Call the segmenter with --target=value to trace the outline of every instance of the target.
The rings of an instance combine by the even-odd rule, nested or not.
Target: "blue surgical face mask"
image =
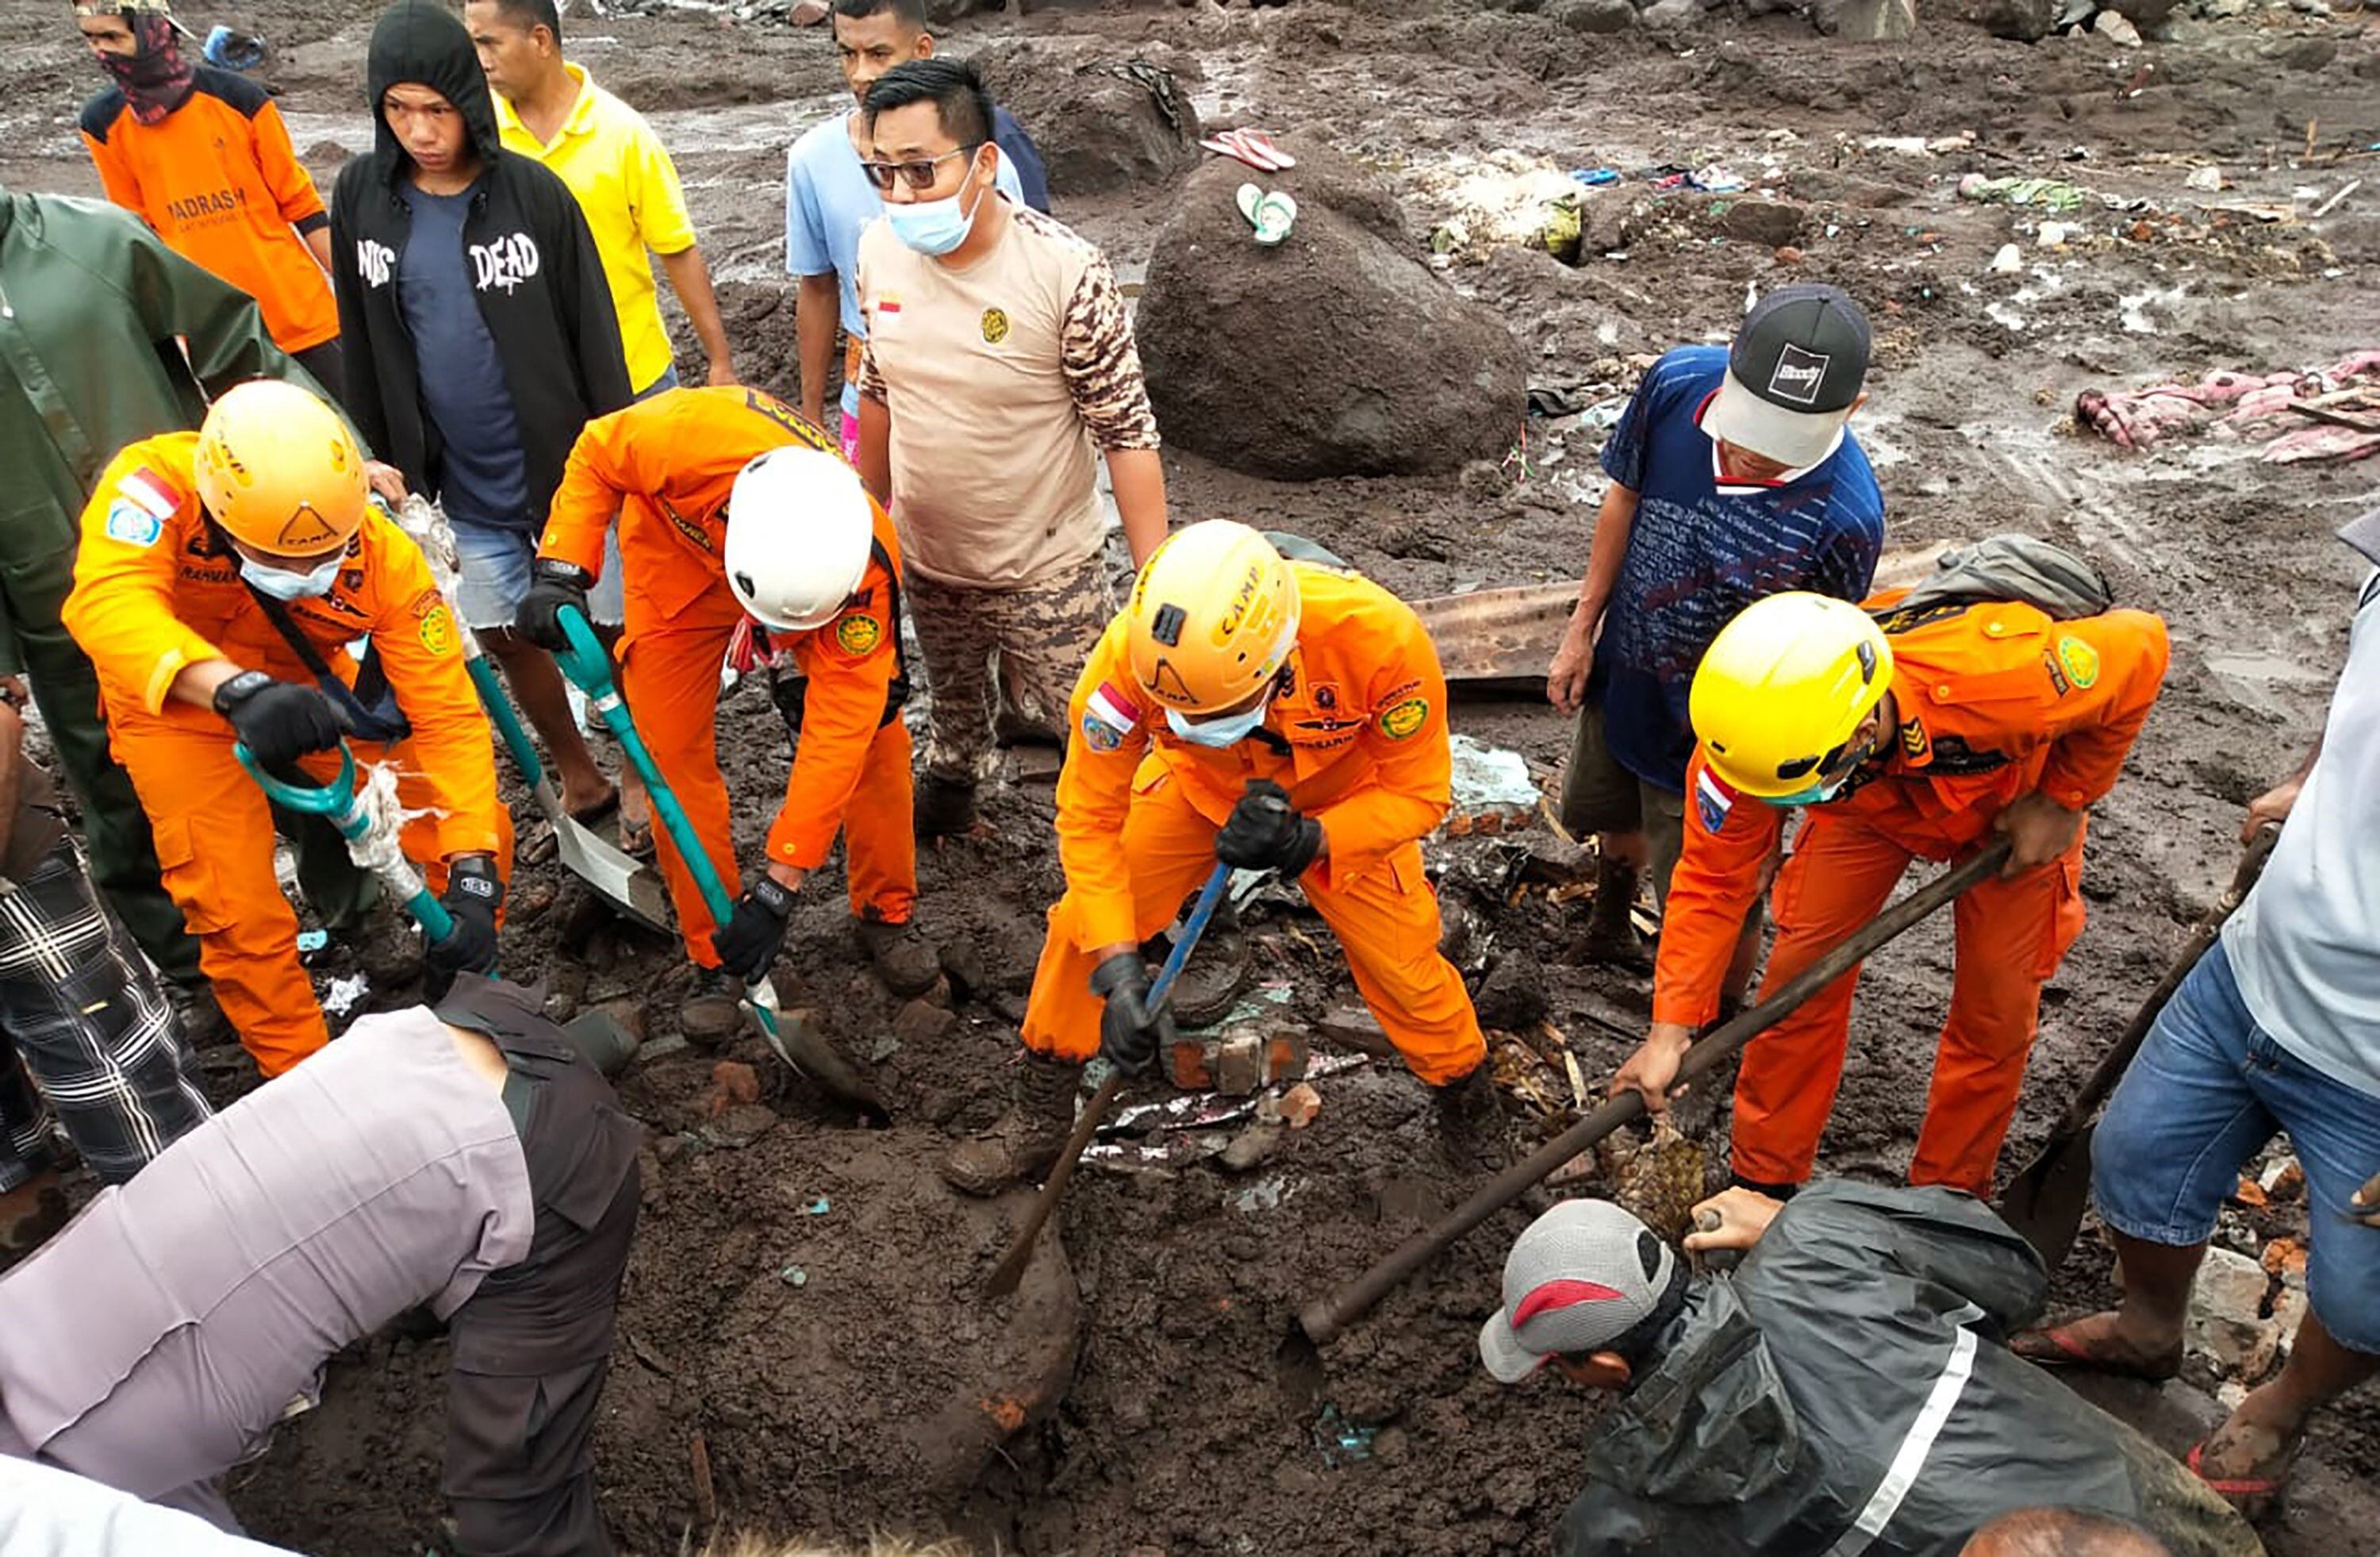
[[[282,602],[327,595],[336,580],[344,556],[334,555],[309,572],[298,573],[267,566],[243,555],[240,560],[241,577],[263,593]]]
[[[1269,705],[1266,698],[1243,713],[1196,722],[1172,708],[1166,711],[1167,722],[1173,734],[1184,741],[1212,748],[1227,748],[1254,733],[1263,723]]]
[[[887,203],[883,209],[892,231],[905,246],[924,256],[938,256],[950,253],[966,240],[984,195],[979,193],[974,209],[963,208],[964,192],[941,199],[906,203]]]

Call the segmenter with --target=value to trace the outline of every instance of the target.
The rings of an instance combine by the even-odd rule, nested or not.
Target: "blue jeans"
[[[512,627],[516,611],[531,585],[537,537],[532,531],[481,525],[461,519],[450,519],[457,551],[459,578],[455,606],[469,627],[480,632]],[[593,622],[609,626],[624,622],[624,590],[615,528],[607,530],[602,574],[590,592],[589,602]]]
[[[2380,1230],[2351,1220],[2350,1198],[2380,1167],[2380,1101],[2304,1064],[2257,1025],[2242,1001],[2224,946],[2219,941],[2199,962],[2158,1016],[2145,1042],[2114,1094],[2093,1139],[2094,1194],[2103,1218],[2113,1229],[2144,1242],[2179,1247],[2206,1242],[2241,1168],[2277,1132],[2287,1131],[2305,1175],[2309,1205],[2308,1292],[2314,1311],[2339,1344],[2360,1352],[2380,1355]]]
[[[634,394],[633,400],[639,402],[681,386],[681,381],[676,368],[674,364],[652,383]]]

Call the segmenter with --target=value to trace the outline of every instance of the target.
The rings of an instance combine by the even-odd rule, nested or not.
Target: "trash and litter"
[[[1542,797],[1524,757],[1516,751],[1490,747],[1463,732],[1451,735],[1451,805],[1443,827],[1448,835],[1495,834],[1523,831],[1536,821]]]
[[[1370,1426],[1359,1426],[1347,1420],[1334,1404],[1326,1403],[1322,1407],[1313,1430],[1314,1441],[1327,1464],[1337,1466],[1371,1459],[1378,1429]]]
[[[1616,184],[1621,181],[1621,174],[1615,168],[1604,165],[1592,168],[1582,168],[1571,170],[1570,177],[1584,187],[1595,188]]]
[[[2380,451],[2380,346],[2356,351],[2325,368],[2265,372],[2214,371],[2196,383],[2162,383],[2136,391],[2085,389],[2076,397],[2075,422],[2126,448],[2140,449],[2197,432],[2228,441],[2265,440],[2260,458],[2272,463],[2363,458]]]
[[[2105,198],[2073,183],[2043,177],[2010,176],[1993,177],[1973,173],[1962,176],[1957,188],[1960,198],[1973,201],[2034,207],[2058,213],[2079,210],[2088,202],[2110,203]]]

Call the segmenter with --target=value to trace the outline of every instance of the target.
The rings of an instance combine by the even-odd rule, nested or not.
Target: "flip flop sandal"
[[[2208,1475],[2202,1465],[2205,1441],[2192,1446],[2185,1457],[2185,1466],[2213,1492],[2229,1502],[2244,1514],[2259,1514],[2286,1490],[2297,1451],[2292,1447],[2283,1458],[2281,1470],[2270,1477],[2218,1478]]]
[[[1264,191],[1255,182],[1244,182],[1236,189],[1235,201],[1238,211],[1253,228],[1258,225],[1257,209],[1264,196]]]
[[[1297,207],[1293,198],[1285,192],[1276,190],[1264,193],[1257,203],[1251,217],[1256,228],[1256,242],[1261,247],[1278,247],[1290,234],[1297,215]]]
[[[1260,171],[1277,171],[1269,163],[1259,160],[1237,140],[1237,132],[1228,131],[1202,139],[1198,143],[1202,148],[1217,153],[1231,157]]]
[[[2012,1354],[2045,1368],[2090,1370],[2160,1383],[2175,1378],[2180,1372],[2180,1353],[2146,1365],[2123,1362],[2098,1355],[2074,1338],[2069,1326],[2049,1326],[2011,1336],[2008,1345]]]
[[[1269,163],[1271,171],[1287,170],[1297,165],[1297,158],[1279,148],[1269,132],[1261,129],[1243,129],[1233,133],[1249,152]]]

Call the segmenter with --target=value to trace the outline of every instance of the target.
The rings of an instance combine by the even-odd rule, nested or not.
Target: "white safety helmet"
[[[872,505],[856,471],[835,454],[805,445],[789,445],[758,455],[737,474],[731,490],[722,561],[731,590],[746,612],[767,627],[803,632],[823,626],[837,614],[866,577],[874,530]]]

